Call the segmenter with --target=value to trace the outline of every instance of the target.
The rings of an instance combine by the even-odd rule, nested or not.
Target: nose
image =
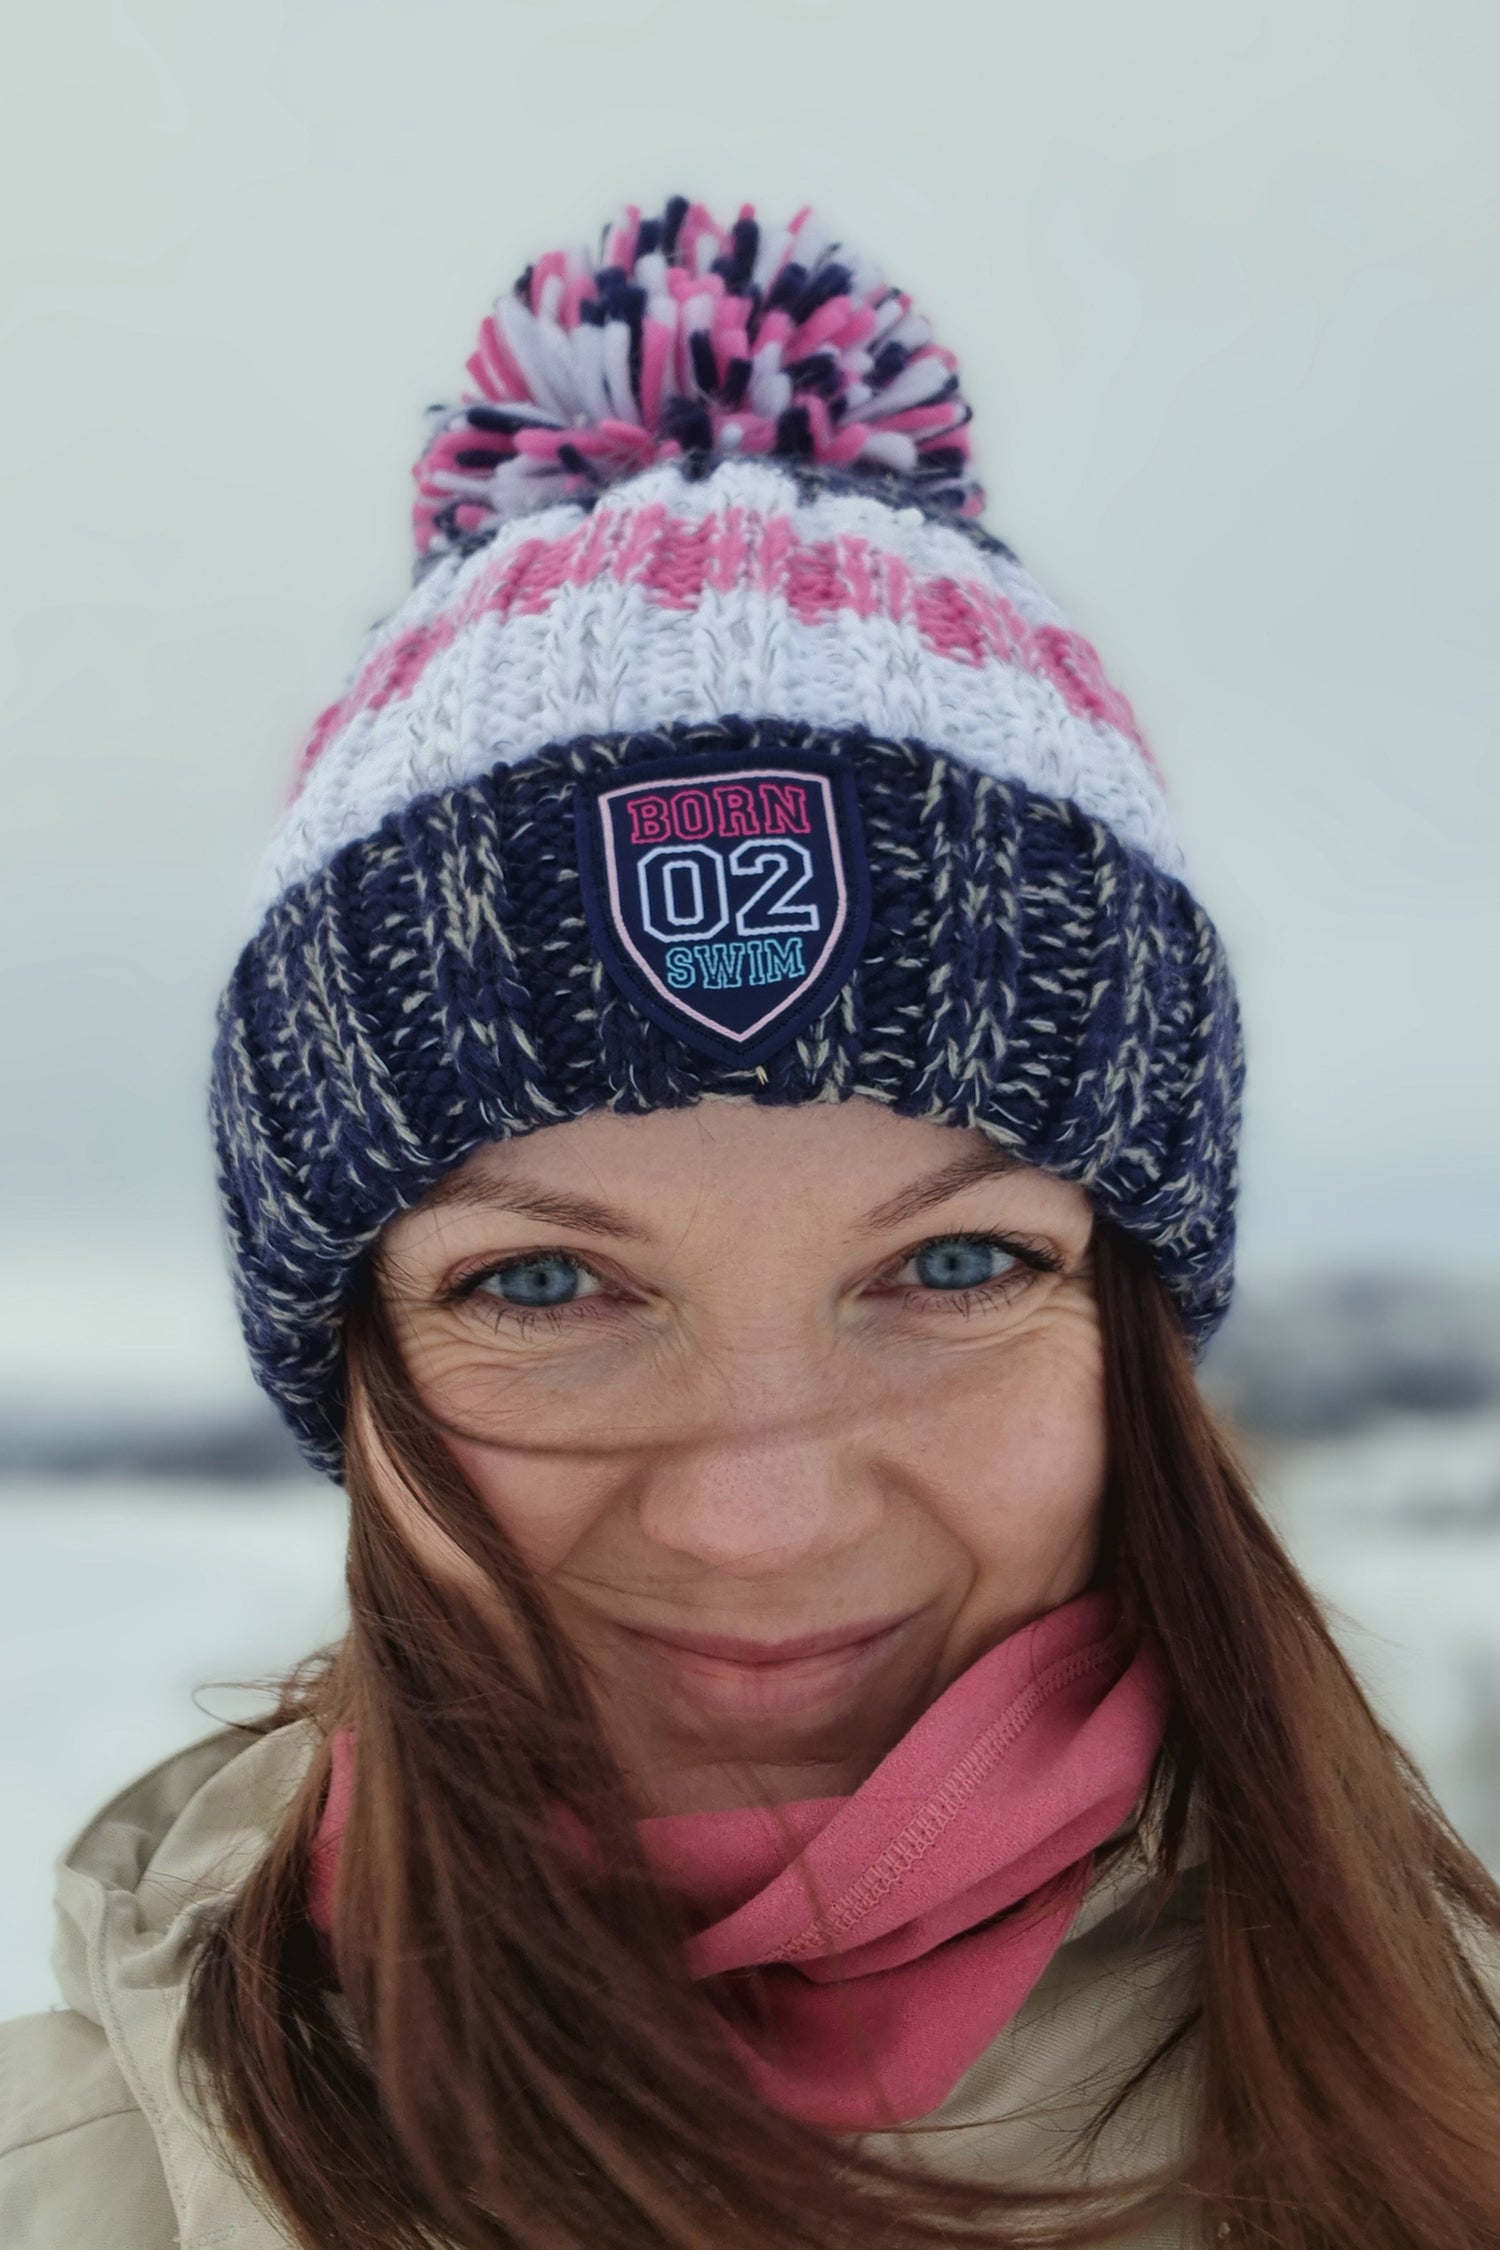
[[[726,1575],[747,1577],[781,1572],[823,1559],[855,1545],[874,1528],[882,1508],[874,1473],[821,1436],[687,1448],[655,1462],[638,1502],[640,1526],[648,1539]]]

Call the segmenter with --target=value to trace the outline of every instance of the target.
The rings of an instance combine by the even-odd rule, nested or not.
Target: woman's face
[[[560,1624],[591,1670],[605,1727],[647,1810],[672,1811],[853,1790],[934,1697],[994,1643],[1086,1587],[1096,1559],[1105,1452],[1100,1333],[1090,1266],[1091,1210],[1081,1189],[1006,1159],[978,1133],[901,1118],[871,1101],[775,1108],[730,1100],[632,1118],[602,1113],[481,1149],[384,1235],[377,1273],[411,1376],[477,1493],[547,1586]]]

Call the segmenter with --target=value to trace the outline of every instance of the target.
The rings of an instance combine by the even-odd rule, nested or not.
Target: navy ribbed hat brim
[[[339,1474],[342,1444],[341,1325],[365,1258],[383,1226],[477,1146],[601,1109],[638,1113],[732,1093],[775,1104],[865,1096],[906,1115],[984,1130],[1027,1162],[1085,1185],[1098,1212],[1147,1243],[1195,1345],[1211,1334],[1229,1299],[1242,1064],[1238,1012],[1225,954],[1212,924],[1184,886],[1073,805],[974,770],[920,743],[775,721],[726,721],[569,741],[452,789],[420,796],[274,903],[239,961],[221,1004],[211,1106],[242,1315],[257,1373],[318,1467]],[[853,782],[868,865],[868,931],[848,973],[797,1035],[755,1063],[694,1047],[606,975],[588,924],[575,816],[580,790],[676,755],[748,752],[829,759]]]

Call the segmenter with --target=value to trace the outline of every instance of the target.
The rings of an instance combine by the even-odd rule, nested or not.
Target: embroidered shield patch
[[[810,752],[782,754],[745,751],[632,765],[579,792],[578,824],[585,907],[595,945],[614,982],[648,1016],[700,1051],[753,1064],[783,1046],[820,1013],[854,968],[869,922],[868,870],[852,777],[845,763]]]

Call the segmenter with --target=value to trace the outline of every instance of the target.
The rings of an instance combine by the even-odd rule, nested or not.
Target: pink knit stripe
[[[805,542],[788,515],[764,515],[733,505],[693,520],[657,501],[633,510],[599,510],[561,537],[534,536],[509,543],[476,572],[462,596],[429,624],[410,629],[374,651],[349,692],[320,716],[299,763],[299,787],[327,742],[358,717],[412,693],[428,667],[479,620],[546,613],[564,589],[610,584],[637,588],[654,607],[687,612],[697,608],[706,594],[728,595],[741,588],[785,605],[799,624],[816,627],[844,615],[883,616],[912,629],[932,658],[971,667],[999,663],[1047,680],[1073,715],[1114,728],[1156,769],[1129,702],[1109,680],[1089,640],[1062,625],[1032,625],[992,582],[976,576],[956,577],[917,570],[897,553],[852,532]]]

